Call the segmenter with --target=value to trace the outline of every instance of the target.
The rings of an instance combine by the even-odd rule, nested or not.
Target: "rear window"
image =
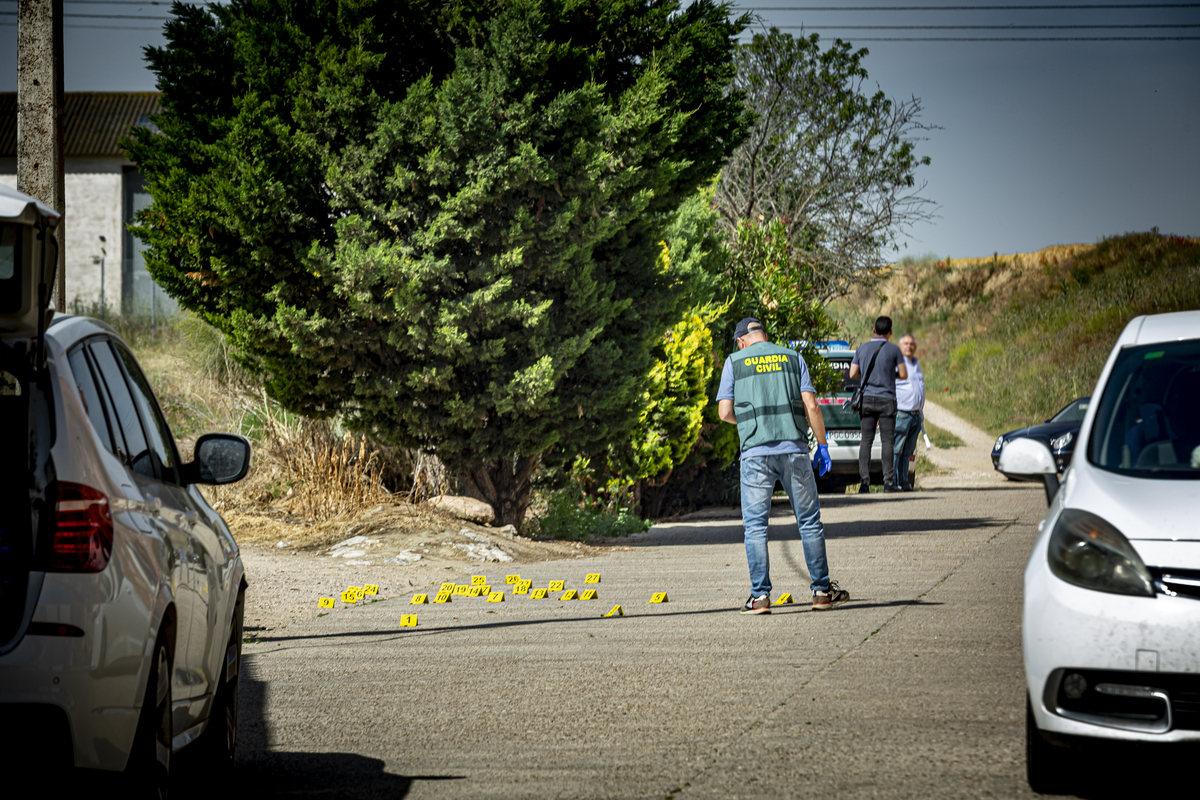
[[[22,226],[7,224],[0,224],[0,314],[9,314],[17,312],[21,309],[23,298],[20,266],[21,258],[21,236]]]
[[[1200,479],[1200,414],[1196,413],[1200,389],[1200,339],[1128,348],[1119,355],[1102,395],[1089,441],[1089,461],[1099,468],[1139,478],[1162,479]]]

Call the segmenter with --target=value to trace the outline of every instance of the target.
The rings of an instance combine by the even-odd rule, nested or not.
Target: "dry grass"
[[[332,420],[313,420],[287,413],[266,395],[260,386],[237,368],[219,336],[195,320],[184,318],[175,327],[162,330],[153,341],[145,337],[130,337],[139,360],[159,398],[184,459],[190,459],[195,440],[205,432],[233,432],[247,436],[253,444],[253,466],[245,480],[227,487],[204,487],[205,496],[229,519],[238,519],[239,539],[256,540],[301,538],[303,544],[324,542],[327,531],[353,529],[355,516],[367,510],[395,504],[404,497],[391,494],[383,482],[385,463],[366,438],[342,432]]]

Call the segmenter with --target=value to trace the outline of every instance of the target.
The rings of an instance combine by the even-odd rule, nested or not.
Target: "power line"
[[[1074,25],[905,25],[844,25],[818,24],[816,25],[776,25],[771,27],[782,29],[815,29],[860,30],[1058,30],[1089,29],[1189,29],[1200,28],[1200,24],[1168,24],[1092,25],[1088,24]]]
[[[989,11],[1012,10],[1063,10],[1144,9],[1200,8],[1200,3],[1173,3],[1171,4],[1093,4],[973,6],[882,6],[860,7],[772,7],[750,6],[738,7],[738,10],[759,11],[945,11]]]

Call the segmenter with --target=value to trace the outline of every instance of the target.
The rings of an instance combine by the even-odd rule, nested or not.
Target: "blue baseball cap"
[[[734,334],[734,340],[744,337],[752,332],[764,332],[765,330],[760,320],[756,318],[744,318],[737,325]]]

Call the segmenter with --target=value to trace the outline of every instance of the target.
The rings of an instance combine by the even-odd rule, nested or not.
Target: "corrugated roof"
[[[65,155],[70,156],[124,156],[117,143],[138,120],[161,112],[159,92],[68,92],[65,96]],[[0,157],[16,157],[17,93],[0,93]]]

